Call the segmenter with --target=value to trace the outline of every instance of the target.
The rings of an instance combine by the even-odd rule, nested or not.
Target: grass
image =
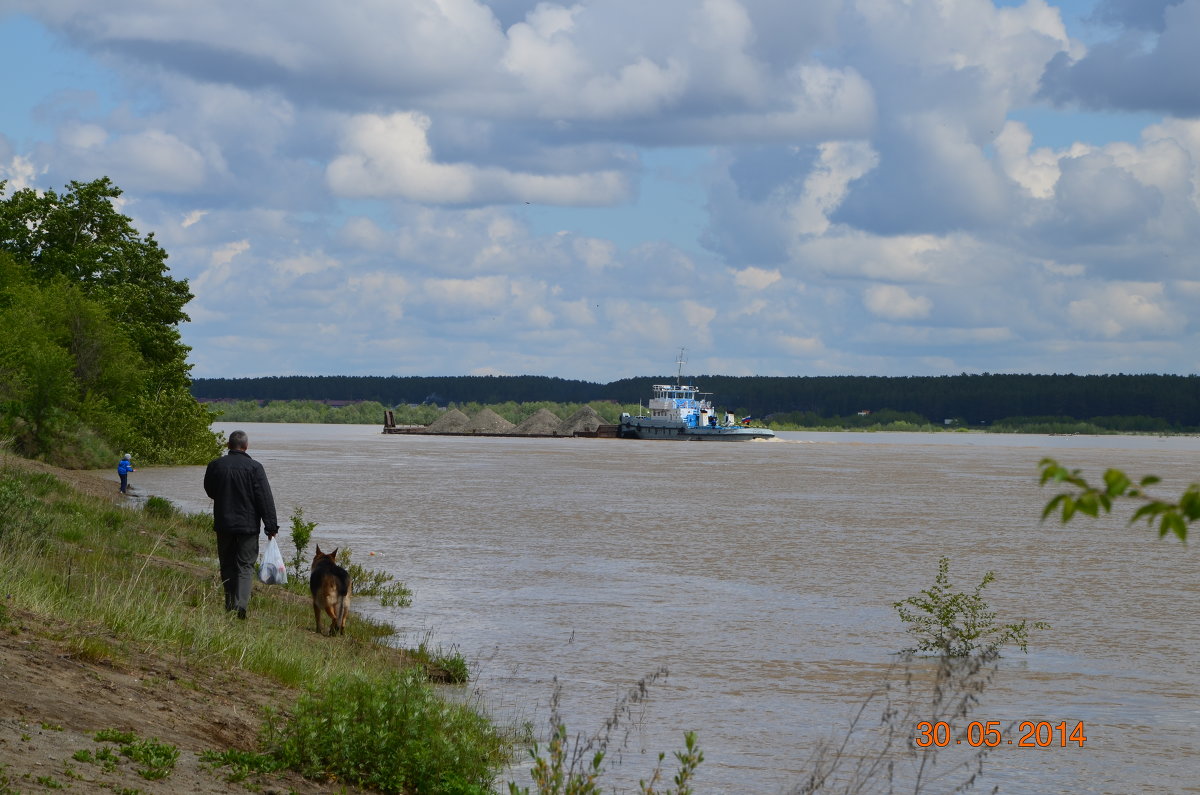
[[[214,768],[229,768],[225,778],[226,782],[235,783],[243,781],[255,774],[268,774],[280,769],[281,763],[271,754],[256,752],[249,752],[236,749],[231,749],[224,751],[205,751],[200,756],[200,760]]]
[[[136,772],[142,777],[151,781],[161,780],[169,776],[181,752],[176,746],[158,742],[157,738],[142,739],[132,732],[108,729],[97,732],[94,736],[95,742],[107,742],[117,744],[120,753],[137,765]],[[116,769],[119,759],[107,745],[94,753],[86,748],[76,751],[72,757],[75,761],[93,764],[108,772]]]
[[[290,720],[268,723],[264,745],[279,762],[313,778],[325,776],[387,793],[453,793],[486,795],[497,769],[507,761],[507,747],[485,719],[466,705],[448,703],[438,698],[418,670],[410,669],[378,677],[353,677],[332,682],[322,689],[309,691],[292,709]]]
[[[306,597],[299,598],[279,589],[256,589],[250,608],[255,620],[253,633],[227,619],[223,610],[223,597],[211,558],[211,527],[209,518],[147,511],[133,515],[114,531],[112,521],[103,521],[109,509],[90,505],[85,497],[45,483],[43,475],[0,474],[0,489],[20,492],[27,498],[0,510],[19,515],[2,530],[0,566],[11,603],[65,621],[71,628],[73,653],[86,660],[120,659],[127,641],[168,654],[206,661],[216,667],[235,666],[294,686],[367,671],[390,671],[398,663],[396,651],[372,642],[391,628],[357,615],[347,626],[347,636],[358,641],[344,644],[314,644],[310,635],[296,629],[311,624],[311,607]]]
[[[279,765],[295,767],[312,776],[369,782],[372,787],[403,781],[406,792],[482,792],[507,761],[508,746],[486,717],[440,694],[426,682],[426,668],[454,668],[448,679],[469,677],[464,660],[394,649],[378,641],[394,633],[389,626],[357,613],[336,642],[311,632],[312,607],[308,597],[281,587],[256,586],[250,605],[251,622],[232,621],[226,613],[215,561],[210,517],[182,515],[166,501],[149,500],[142,511],[114,508],[110,503],[75,492],[51,476],[31,473],[0,463],[0,575],[6,584],[0,626],[15,608],[41,616],[76,660],[121,666],[146,653],[183,661],[196,670],[227,676],[247,671],[289,686],[307,688],[295,705],[264,721],[264,748]],[[389,754],[375,754],[365,744],[351,771],[342,768],[337,754],[300,753],[291,738],[304,735],[326,718],[343,720],[383,743]],[[179,750],[151,740],[110,732],[97,735],[97,741],[116,742],[149,781],[168,775]],[[336,693],[363,705],[359,713],[338,717],[337,708],[317,694]],[[367,706],[377,698],[412,718],[406,723]],[[404,773],[395,768],[407,759]]]

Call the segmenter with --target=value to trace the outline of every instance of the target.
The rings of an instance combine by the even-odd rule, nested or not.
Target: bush
[[[425,793],[487,793],[495,775],[507,759],[505,744],[488,721],[465,705],[448,703],[437,697],[418,671],[408,670],[377,679],[357,677],[331,680],[320,692],[310,692],[301,697],[285,723],[279,714],[270,714],[263,734],[266,747],[282,764],[310,777],[335,777],[339,781],[384,792],[417,795]]]
[[[144,506],[145,512],[157,518],[164,519],[174,518],[179,512],[174,505],[168,500],[164,498],[156,496],[149,496]]]
[[[982,590],[995,579],[995,574],[989,570],[972,593],[954,592],[948,578],[949,558],[944,556],[939,559],[939,569],[934,586],[893,604],[910,633],[918,639],[918,647],[907,651],[925,651],[952,657],[964,657],[977,650],[995,652],[1011,642],[1027,653],[1029,629],[1049,629],[1045,622],[996,624],[996,613],[991,610],[982,596]]]

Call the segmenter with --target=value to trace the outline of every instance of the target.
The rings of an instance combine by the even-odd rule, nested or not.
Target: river
[[[1001,722],[1007,740],[988,757],[978,791],[1018,793],[1200,793],[1200,631],[1196,551],[1143,526],[1127,527],[1128,507],[1108,519],[1040,523],[1040,510],[1052,493],[1037,486],[1038,460],[1049,455],[1096,478],[1108,466],[1165,477],[1160,493],[1173,496],[1199,477],[1197,437],[1058,437],[978,434],[784,433],[775,441],[704,445],[614,440],[386,436],[375,426],[245,424],[252,456],[265,463],[282,520],[301,506],[323,548],[352,546],[356,562],[393,573],[415,591],[411,608],[386,610],[363,599],[354,605],[396,625],[406,646],[424,640],[463,652],[475,675],[467,693],[503,723],[531,723],[543,733],[554,680],[561,685],[561,710],[572,732],[596,730],[629,686],[664,664],[670,675],[652,685],[612,781],[626,788],[649,774],[658,752],[680,749],[684,730],[695,729],[706,758],[695,779],[698,793],[776,793],[802,781],[817,742],[841,735],[865,696],[879,686],[909,639],[891,604],[932,585],[941,554],[950,557],[952,583],[969,591],[989,569],[998,577],[983,593],[1002,619],[1046,620],[1053,628],[1032,634],[1028,655],[1009,649],[970,719]],[[201,486],[202,467],[140,469],[132,480],[140,492],[166,496],[188,511],[210,510]],[[1040,747],[1009,745],[1022,721],[1083,724],[1086,741]],[[972,749],[950,746],[942,754],[939,771]],[[510,775],[527,785],[526,771]]]

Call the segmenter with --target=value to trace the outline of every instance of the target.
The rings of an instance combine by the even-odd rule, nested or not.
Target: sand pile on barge
[[[555,436],[561,435],[560,427],[562,422],[557,415],[545,408],[541,408],[510,431],[514,435]]]
[[[426,433],[460,433],[467,432],[472,420],[458,409],[450,409],[424,429]]]
[[[489,408],[484,408],[472,419],[465,431],[478,433],[497,434],[503,434],[511,431],[515,425],[497,414]]]
[[[600,425],[606,424],[602,417],[590,406],[585,405],[559,424],[558,435],[571,436],[580,432],[594,433]]]

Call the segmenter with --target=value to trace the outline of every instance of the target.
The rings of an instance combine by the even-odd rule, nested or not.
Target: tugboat
[[[653,396],[649,402],[650,416],[636,416],[622,412],[617,436],[627,439],[656,439],[690,441],[712,440],[717,441],[741,441],[775,438],[773,430],[738,423],[732,413],[727,412],[720,419],[711,402],[702,397],[697,386],[682,384],[683,351],[681,350],[678,373],[675,385],[652,385]]]

